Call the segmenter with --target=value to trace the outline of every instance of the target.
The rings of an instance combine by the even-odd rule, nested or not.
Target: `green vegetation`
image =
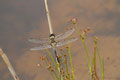
[[[73,62],[72,61],[72,55],[71,57],[72,52],[71,54],[70,44],[67,44],[69,45],[65,48],[67,49],[62,50],[64,49],[60,49],[61,53],[60,51],[61,54],[58,57],[58,58],[60,61],[60,63],[57,63],[57,62],[53,57],[51,54],[51,53],[48,49],[46,50],[49,55],[50,58],[48,60],[47,56],[46,58],[42,58],[41,56],[41,60],[45,61],[47,68],[47,69],[50,73],[53,79],[54,80],[76,80],[75,78]],[[88,62],[88,66],[90,74],[90,78],[92,78],[89,80],[104,80],[104,60],[101,59],[100,54],[98,47],[98,38],[96,37],[94,37],[94,49],[93,47],[94,52],[92,56],[89,56],[88,50],[85,42],[86,36],[90,29],[89,28],[85,30],[80,30],[77,25],[76,19],[74,19],[70,20],[74,23],[73,24],[78,32],[78,36],[79,35],[82,42],[82,44],[84,48],[84,50],[86,54],[86,58]],[[97,59],[96,61],[97,57],[96,56],[98,55],[98,60],[100,61],[98,61],[100,64],[101,72],[98,73],[101,73],[102,78],[99,76],[98,76],[97,72],[98,74],[96,66]],[[93,57],[91,62],[90,57],[92,57],[93,55]],[[70,63],[70,67],[69,65],[68,63]],[[81,77],[82,78],[78,80],[80,80],[83,78]]]

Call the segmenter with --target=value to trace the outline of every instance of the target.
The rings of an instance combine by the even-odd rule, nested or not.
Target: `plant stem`
[[[62,57],[63,55],[65,60],[64,61],[66,73],[68,75],[66,75],[70,80],[70,77],[68,67],[67,58],[67,54],[65,53],[62,52],[64,51],[61,51]]]
[[[85,44],[84,39],[82,39],[82,42],[87,56],[89,66],[90,74],[91,75],[92,75],[92,71],[90,63],[90,61],[87,48]]]
[[[102,80],[104,80],[104,61],[102,65],[102,62],[98,48],[97,43],[97,39],[95,39],[95,42],[94,40],[96,47],[96,49],[98,54],[100,65],[102,72],[101,70],[102,74]]]
[[[59,78],[54,70],[52,71],[57,79],[58,80],[59,80]]]
[[[88,53],[87,48],[85,44],[84,37],[80,36],[80,38],[82,41],[82,43],[84,47],[87,57],[89,66],[90,74],[91,75],[92,75],[92,71],[90,61]],[[79,35],[81,35],[80,32],[80,31],[78,27],[76,22],[73,22],[73,23],[75,27],[78,31]]]
[[[70,48],[70,44],[68,44],[68,51],[70,60],[72,72],[72,79],[75,80],[74,72],[72,60]]]
[[[59,61],[57,64],[58,64],[58,71],[60,75],[60,80],[65,80],[63,78],[61,66],[59,65],[61,65]]]
[[[48,49],[45,50],[48,52],[48,53],[54,64],[57,69],[58,66],[53,57]]]
[[[103,61],[102,72],[102,80],[104,80],[104,59]]]
[[[67,61],[67,57],[65,55],[65,66],[68,78],[70,79],[68,68]]]
[[[14,79],[15,80],[20,80],[15,71],[13,68],[13,67],[10,62],[8,58],[4,52],[3,52],[1,48],[0,49],[0,55],[4,61],[6,65],[7,66],[9,71],[10,71],[11,74]]]
[[[53,79],[54,80],[54,75],[57,79],[56,75],[57,76],[56,74],[52,73],[52,71],[48,69],[48,70],[50,73]],[[45,60],[46,65],[50,65],[52,69],[52,66],[50,62],[49,64],[49,60],[46,56],[47,60]]]

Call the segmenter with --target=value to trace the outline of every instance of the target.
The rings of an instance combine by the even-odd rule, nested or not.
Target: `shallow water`
[[[51,15],[54,32],[57,34],[65,32],[65,29],[74,26],[69,22],[68,21],[72,18],[77,18],[78,24],[80,29],[84,29],[90,26],[91,30],[88,34],[88,36],[86,42],[91,58],[92,58],[93,46],[93,36],[97,36],[99,39],[99,47],[101,55],[104,59],[105,67],[105,74],[106,80],[119,80],[120,71],[119,66],[120,68],[120,50],[120,30],[120,22],[119,24],[120,18],[120,4],[119,0],[87,0],[77,0],[79,1],[71,0],[58,0],[60,1],[53,0],[49,0],[48,3],[50,11],[50,15]],[[49,33],[47,19],[45,11],[44,2],[43,0],[21,0],[17,1],[13,0],[1,0],[0,3],[0,38],[0,46],[4,51],[10,60],[16,72],[20,78],[22,80],[48,80],[50,77],[48,72],[43,68],[37,67],[36,65],[41,62],[39,57],[44,55],[47,53],[44,51],[30,51],[29,48],[40,45],[35,45],[27,41],[28,38],[33,37],[38,37],[36,38],[44,37],[48,37]],[[80,40],[79,40],[74,43],[70,44],[72,45],[72,55],[74,64],[74,68],[77,80],[88,80],[88,68],[87,64],[86,55],[83,50],[83,46],[81,44]],[[13,79],[1,57],[0,58],[0,80],[13,80]],[[73,36],[78,37],[78,35],[76,31],[73,35]],[[99,68],[98,71],[100,71]]]

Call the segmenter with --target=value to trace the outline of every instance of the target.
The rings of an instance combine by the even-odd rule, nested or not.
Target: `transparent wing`
[[[62,46],[75,41],[78,39],[76,38],[70,38],[72,39],[66,40],[61,41],[56,44],[56,47]]]
[[[42,46],[32,48],[29,50],[42,50],[50,48],[52,48],[52,46],[50,45],[40,45]]]
[[[72,34],[75,30],[73,27],[72,29],[68,31],[63,34],[61,34],[55,37],[55,40],[61,40],[66,38]]]
[[[48,38],[42,39],[37,39],[31,38],[27,40],[34,43],[48,43],[49,41],[49,39]]]

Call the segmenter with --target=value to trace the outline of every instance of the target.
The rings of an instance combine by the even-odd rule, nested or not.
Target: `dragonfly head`
[[[55,38],[55,34],[50,34],[50,39],[51,39]]]

